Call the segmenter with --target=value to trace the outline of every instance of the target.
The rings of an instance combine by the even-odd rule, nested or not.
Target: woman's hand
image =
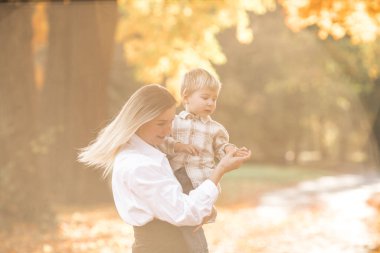
[[[227,153],[220,161],[217,167],[222,167],[222,171],[225,173],[231,171],[240,167],[242,163],[250,159],[251,155],[251,151],[246,148],[247,147],[242,147],[233,152]]]
[[[246,161],[250,159],[251,155],[251,151],[245,147],[241,147],[243,148],[240,148],[234,152],[227,153],[219,162],[210,178],[213,182],[217,185],[225,173],[234,170],[238,168]]]
[[[214,222],[215,220],[217,215],[217,211],[215,207],[213,205],[212,211],[210,215],[205,217],[200,225],[196,226],[194,230],[192,231],[195,232],[200,229],[203,225],[207,223],[212,219]]]

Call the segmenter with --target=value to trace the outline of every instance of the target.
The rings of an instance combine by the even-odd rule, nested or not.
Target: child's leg
[[[180,168],[174,172],[174,174],[181,185],[185,194],[189,194],[190,191],[194,189],[194,188],[191,181],[186,172],[186,169],[184,168]]]
[[[206,238],[204,232],[203,228],[199,228],[197,231],[193,232],[196,227],[194,226],[181,226],[180,229],[182,233],[184,239],[188,248],[189,253],[208,253],[208,247]]]

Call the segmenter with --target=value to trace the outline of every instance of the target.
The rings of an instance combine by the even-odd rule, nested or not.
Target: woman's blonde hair
[[[199,89],[206,88],[207,88],[218,91],[219,92],[221,85],[220,81],[210,73],[207,71],[201,68],[197,68],[190,71],[185,74],[182,80],[180,93],[181,91],[181,97],[183,98],[190,95],[195,91]]]
[[[96,139],[88,146],[82,149],[81,150],[78,156],[78,160],[86,165],[99,167],[104,169],[103,176],[106,177],[112,170],[113,162],[116,154],[121,146],[127,142],[128,142],[132,135],[144,124],[152,120],[176,104],[175,98],[169,93],[167,89],[159,85],[151,84],[152,85],[147,85],[139,89],[130,97],[116,117],[104,128],[99,133]]]

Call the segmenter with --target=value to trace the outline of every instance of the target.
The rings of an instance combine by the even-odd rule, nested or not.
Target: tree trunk
[[[78,149],[86,146],[104,124],[107,118],[107,87],[109,80],[109,71],[113,54],[114,34],[117,18],[117,7],[115,2],[74,2],[70,4],[50,4],[48,8],[49,20],[49,38],[46,83],[41,95],[42,112],[41,121],[45,129],[54,133],[54,144],[49,154],[49,158],[45,162],[45,166],[50,169],[51,183],[58,195],[63,201],[80,202],[96,201],[109,199],[110,195],[105,183],[101,182],[99,174],[90,169],[86,169],[76,161]],[[60,161],[59,165],[55,161]]]
[[[35,131],[36,127],[35,114],[35,95],[36,91],[34,82],[32,52],[32,36],[31,15],[33,10],[30,5],[7,5],[0,7],[0,39],[2,48],[0,60],[0,99],[1,103],[0,110],[0,165],[0,226],[7,227],[14,222],[35,222],[42,225],[50,212],[49,205],[46,198],[46,188],[41,176],[42,172],[37,165],[38,152],[35,147],[36,139]]]

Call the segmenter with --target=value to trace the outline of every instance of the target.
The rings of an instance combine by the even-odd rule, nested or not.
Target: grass
[[[228,206],[255,205],[257,202],[259,197],[266,192],[284,187],[293,185],[301,181],[318,178],[324,176],[336,174],[336,172],[330,170],[297,166],[265,165],[253,164],[248,164],[237,170],[229,173],[224,177],[221,183],[222,193],[216,205],[223,206]]]
[[[281,183],[283,182],[298,181],[314,178],[322,176],[334,174],[334,172],[322,169],[312,168],[299,166],[267,165],[255,165],[249,164],[243,166],[239,169],[229,173],[224,177],[226,180],[243,179],[250,179],[270,181],[275,181]]]

